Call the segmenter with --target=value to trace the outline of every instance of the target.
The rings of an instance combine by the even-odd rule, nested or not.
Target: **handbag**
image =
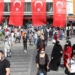
[[[70,72],[69,73],[67,66],[65,69],[65,74],[69,74]]]

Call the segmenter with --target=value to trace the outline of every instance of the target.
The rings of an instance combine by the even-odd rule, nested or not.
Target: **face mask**
[[[0,60],[1,62],[2,58],[0,55]]]
[[[45,53],[45,51],[41,51],[41,54]]]

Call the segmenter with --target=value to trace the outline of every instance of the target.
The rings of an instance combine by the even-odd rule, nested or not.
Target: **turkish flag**
[[[32,0],[31,4],[32,8],[32,24],[35,26],[39,26],[46,25],[46,0]]]
[[[2,22],[4,9],[4,0],[0,0],[0,25]]]
[[[11,0],[10,9],[10,13],[9,24],[15,26],[22,26],[23,24],[23,20],[24,10],[25,0]]]
[[[53,13],[54,11],[53,20],[53,26],[56,27],[65,27],[66,23],[66,0],[53,0],[53,11],[54,9]]]

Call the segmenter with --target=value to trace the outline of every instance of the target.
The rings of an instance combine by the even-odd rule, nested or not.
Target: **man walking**
[[[10,75],[10,64],[8,60],[4,58],[4,54],[3,51],[0,50],[0,75]]]

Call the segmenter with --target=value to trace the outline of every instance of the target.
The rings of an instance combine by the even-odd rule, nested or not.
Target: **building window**
[[[49,3],[47,3],[46,6],[47,12],[53,12],[53,3],[51,2]]]
[[[9,3],[4,3],[4,10],[5,12],[9,12]]]
[[[31,4],[32,3],[28,2],[26,4],[26,12],[31,12]]]

